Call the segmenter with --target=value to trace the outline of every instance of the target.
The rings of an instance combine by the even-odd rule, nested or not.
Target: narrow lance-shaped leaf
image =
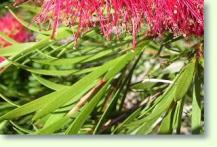
[[[172,125],[174,131],[175,129],[176,133],[176,134],[180,134],[181,128],[182,118],[183,110],[185,99],[181,99],[181,100],[176,102],[176,106],[173,119],[173,123]]]
[[[189,88],[192,82],[195,70],[195,60],[194,60],[190,62],[184,69],[180,76],[177,80],[174,86],[176,87],[176,92],[174,100],[177,101],[181,99],[185,95]]]
[[[194,83],[193,92],[192,109],[192,119],[191,117],[192,133],[195,134],[199,134],[201,131],[201,118],[202,114],[201,105],[201,95],[200,97],[201,89],[201,80],[199,76],[199,66],[197,63],[197,69],[196,73],[194,77]]]
[[[34,74],[32,74],[35,79],[37,80],[43,85],[51,89],[55,90],[59,90],[63,88],[70,87],[65,85],[55,83],[46,79],[44,79],[44,78]]]
[[[162,134],[171,134],[173,132],[173,128],[172,127],[173,121],[174,111],[176,107],[174,106],[176,105],[171,105],[171,106],[167,113],[164,117],[162,121],[160,126],[160,130],[159,133]]]

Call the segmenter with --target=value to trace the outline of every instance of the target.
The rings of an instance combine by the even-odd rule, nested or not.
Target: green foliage
[[[20,19],[16,16],[21,23],[35,34],[35,41],[24,43],[17,43],[1,32],[0,36],[12,44],[11,46],[0,49],[0,56],[4,56],[8,59],[4,64],[0,63],[0,69],[3,69],[0,74],[0,133],[5,134],[116,134],[128,134],[132,135],[157,134],[183,134],[185,127],[196,134],[203,133],[203,73],[204,67],[196,55],[198,51],[193,45],[201,43],[201,39],[190,38],[188,41],[182,37],[175,38],[170,34],[165,34],[165,38],[160,41],[153,39],[147,38],[142,34],[137,35],[138,43],[135,49],[132,48],[132,37],[124,35],[107,41],[101,34],[97,27],[85,33],[76,43],[73,39],[73,28],[60,27],[56,37],[53,41],[50,38],[51,31],[41,31],[38,26],[28,25],[28,22]],[[22,8],[27,11],[33,6],[26,5]],[[186,112],[183,111],[188,107],[192,107],[192,112]],[[191,126],[187,125],[192,119]],[[187,116],[182,116],[187,113]],[[13,15],[15,14],[10,10]]]

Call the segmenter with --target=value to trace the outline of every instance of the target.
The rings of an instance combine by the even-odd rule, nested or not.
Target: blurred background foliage
[[[94,28],[81,36],[75,45],[73,34],[73,28],[66,28],[62,26],[59,28],[57,37],[53,40],[50,39],[51,31],[47,31],[31,23],[32,19],[40,8],[31,3],[26,3],[16,8],[10,7],[11,1],[0,4],[0,17],[4,16],[9,10],[23,26],[25,26],[32,35],[28,43],[14,43],[7,47],[0,49],[0,56],[7,57],[8,60],[0,64],[0,134],[126,134],[133,135],[156,134],[200,134],[204,132],[204,109],[203,105],[204,101],[204,77],[203,46],[203,38],[185,38],[181,36],[174,36],[167,32],[164,37],[155,39],[144,37],[144,34],[138,34],[137,38],[138,42],[136,49],[132,49],[132,37],[124,34],[117,39],[106,40],[100,32],[99,28]],[[10,8],[5,8],[8,4]]]

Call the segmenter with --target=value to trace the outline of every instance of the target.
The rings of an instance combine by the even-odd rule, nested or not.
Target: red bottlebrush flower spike
[[[45,23],[46,21],[53,20],[53,36],[55,33],[59,23],[67,23],[71,25],[78,24],[77,36],[82,30],[87,29],[94,26],[99,25],[102,31],[106,38],[109,38],[112,34],[119,35],[123,31],[131,32],[133,36],[133,43],[135,47],[136,41],[136,36],[142,25],[147,24],[149,31],[153,35],[160,35],[167,31],[171,32],[177,35],[195,35],[199,36],[203,35],[204,29],[204,20],[203,16],[204,0],[44,0],[42,7],[42,12],[34,19],[38,23]]]
[[[27,31],[13,16],[9,14],[6,15],[0,18],[0,32],[2,32],[7,35],[11,38],[12,38],[18,42],[23,42],[27,41],[27,40],[30,36],[30,35]],[[10,45],[10,43],[6,41],[2,38],[0,36],[0,47],[5,47]],[[2,57],[0,57],[0,62],[4,61],[4,58]]]

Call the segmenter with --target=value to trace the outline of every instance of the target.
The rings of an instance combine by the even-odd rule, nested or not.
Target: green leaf
[[[115,94],[107,107],[100,118],[100,119],[97,124],[94,130],[93,134],[96,134],[99,130],[101,126],[104,122],[109,114],[112,110],[114,104],[119,97],[118,97],[120,93],[120,90],[118,90]]]
[[[41,10],[41,8],[39,6],[26,4],[21,4],[23,5],[18,6],[27,11],[28,11],[32,12],[36,14],[39,14]]]
[[[47,59],[54,60],[55,59],[59,59],[50,55],[48,54],[50,53],[44,53],[42,50],[43,50],[49,48],[49,46],[45,46],[47,47],[41,49],[41,50],[37,50],[36,51],[39,55]],[[40,59],[39,58],[39,60],[40,60]]]
[[[134,53],[130,52],[128,52],[128,53],[122,56],[119,61],[112,65],[114,66],[110,68],[108,72],[104,77],[104,79],[110,79],[110,78],[115,76],[122,68],[126,66],[126,64],[127,64],[132,60],[135,55]]]
[[[160,126],[160,130],[159,133],[162,134],[171,134],[173,131],[172,125],[173,121],[173,118],[175,105],[171,106],[171,107],[168,111],[166,115],[164,117],[162,121]]]
[[[19,105],[18,105],[12,101],[8,98],[4,96],[4,95],[0,93],[0,98],[1,98],[9,104],[16,107],[19,107]]]
[[[38,134],[51,134],[58,130],[62,128],[70,122],[73,120],[69,117],[64,114],[66,113],[62,113],[58,115],[55,113],[53,114],[51,114],[48,120],[48,122],[46,122],[42,129],[40,129],[35,133]],[[81,95],[78,95],[72,99],[74,101],[70,101],[65,105],[69,105],[69,106],[81,97],[84,94],[79,94]],[[89,89],[91,89],[89,88],[93,86],[91,84],[86,90],[84,89],[86,92],[88,88]],[[57,110],[57,111],[62,109],[61,108]],[[62,117],[60,116],[63,115]]]
[[[94,55],[91,55],[91,57],[84,61],[87,62],[94,61],[94,60],[103,58],[104,57],[112,53],[114,53],[114,51],[112,50],[104,50],[106,51],[102,51]]]
[[[144,122],[143,124],[139,125],[139,128],[137,124],[137,126],[134,130],[133,128],[133,132],[130,133],[130,135],[144,135],[149,134],[152,130],[153,129],[152,125],[156,122],[156,118],[149,121]]]
[[[178,101],[185,95],[189,88],[192,82],[195,70],[195,61],[193,61],[189,63],[184,69],[182,73],[181,73],[179,78],[177,79],[176,83],[175,87],[176,85],[176,92],[174,100],[177,101]]]
[[[74,69],[66,70],[60,70],[46,69],[40,69],[26,68],[26,70],[32,73],[37,74],[43,75],[58,76],[66,76],[77,72],[78,71]]]
[[[4,39],[5,41],[11,44],[16,44],[19,43],[5,34],[6,33],[0,32],[0,33],[0,38]]]
[[[47,103],[51,101],[51,100],[56,94],[54,93],[50,93],[52,94],[47,95],[35,100],[21,106],[17,108],[12,110],[4,115],[0,117],[0,121],[6,120],[10,120],[18,117],[23,116],[27,114],[29,114],[38,110],[42,107]]]
[[[50,31],[41,31],[38,27],[34,26],[31,24],[27,22],[22,19],[19,19],[14,12],[10,9],[9,10],[9,11],[12,15],[15,19],[16,18],[17,21],[28,29],[33,31],[36,32],[48,35],[52,34],[51,33]]]
[[[59,119],[54,120],[56,121],[51,122],[51,124],[47,125],[43,128],[37,131],[35,134],[42,135],[46,135],[51,134],[56,131],[63,127],[64,125],[68,124],[71,120],[68,116],[64,116]]]
[[[173,101],[173,99],[175,96],[175,90],[176,90],[173,84],[172,83],[171,87],[168,88],[168,91],[167,91],[163,94],[161,99],[163,99],[154,107],[153,111],[144,119],[148,121],[149,120],[155,119],[161,116],[164,111],[167,110]]]
[[[8,57],[9,56],[14,56],[19,54],[32,47],[37,44],[34,42],[27,42],[29,43],[25,43],[19,44],[21,43],[17,44],[14,44],[10,46],[2,48],[0,48],[0,56]]]
[[[78,63],[84,63],[89,62],[95,60],[99,58],[101,58],[109,54],[110,52],[111,54],[111,50],[107,51],[103,51],[97,54],[91,55],[93,54],[89,55],[85,55],[77,57],[70,58],[58,59],[42,59],[34,60],[33,58],[33,61],[38,63],[50,65],[60,65],[58,66],[67,65],[72,65]]]
[[[60,70],[52,69],[42,69],[32,68],[27,66],[14,61],[10,61],[12,65],[13,64],[16,65],[16,66],[21,68],[32,73],[33,74],[45,75],[54,76],[64,76],[73,75],[71,74],[75,75],[79,75],[88,73],[93,71],[97,69],[99,67],[92,67],[84,69],[77,70],[75,69],[63,69],[65,70],[58,69]]]
[[[55,90],[59,90],[63,88],[70,87],[65,85],[55,83],[46,79],[45,79],[40,76],[33,74],[32,74],[35,79],[37,80],[43,85],[51,89]]]
[[[48,118],[43,126],[43,128],[46,128],[52,125],[53,123],[54,122],[55,122],[65,117],[65,113],[53,113],[55,114],[50,114]]]
[[[33,132],[33,131],[26,129],[20,126],[14,122],[12,121],[9,122],[16,128],[16,129],[25,134],[32,134]]]
[[[48,59],[42,59],[34,60],[33,58],[33,61],[41,64],[54,65],[62,65],[60,66],[65,65],[72,65],[80,62],[90,57],[90,55],[83,55],[85,56],[77,57],[70,58],[60,59],[52,59],[54,60]]]
[[[64,117],[57,117],[53,116],[55,117],[55,120],[50,123],[47,123],[47,121],[44,127],[43,125],[43,128],[37,131],[36,134],[50,134],[60,129],[70,122],[71,120],[71,118],[70,118],[64,114]],[[67,106],[70,105],[68,106],[72,105],[72,103],[76,102],[83,94],[81,93],[82,94],[78,95],[71,100],[66,104]],[[96,82],[92,85],[91,85],[85,89],[83,90],[85,91],[89,91],[87,90],[94,86],[96,83]],[[61,108],[59,109],[56,111],[61,110]],[[52,114],[50,115],[55,115],[56,114]]]
[[[173,129],[176,130],[176,134],[180,134],[181,125],[182,117],[184,103],[185,99],[181,99],[181,100],[177,102],[174,114],[173,123]]]
[[[198,71],[199,71],[197,66],[197,71],[194,78],[194,85],[193,92],[192,109],[192,119],[191,117],[192,133],[195,134],[200,134],[201,130],[201,119],[202,115],[201,104],[201,98],[200,94],[201,90],[200,83],[201,85],[201,79],[200,79]]]

